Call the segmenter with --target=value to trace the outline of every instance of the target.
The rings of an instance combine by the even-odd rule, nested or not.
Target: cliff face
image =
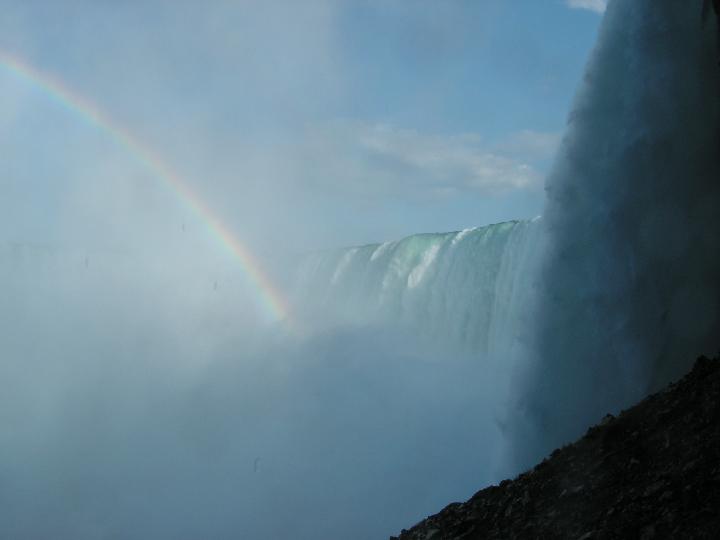
[[[718,538],[720,534],[720,357],[713,360],[701,357],[687,376],[615,417],[607,416],[575,443],[557,450],[530,471],[479,492],[465,503],[454,503],[390,540],[437,540],[521,538],[546,539],[568,538],[577,540],[635,538]]]

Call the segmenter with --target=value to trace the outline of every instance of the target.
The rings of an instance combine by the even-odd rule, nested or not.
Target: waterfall
[[[575,100],[562,146],[546,185],[548,196],[542,222],[550,243],[541,260],[538,287],[540,294],[535,309],[534,369],[519,392],[521,406],[538,444],[527,445],[527,433],[518,431],[524,447],[533,447],[535,455],[524,457],[527,461],[578,434],[606,413],[624,407],[686,370],[698,354],[714,354],[720,346],[720,70],[717,65],[717,21],[701,21],[702,2],[643,0],[610,1],[596,46]]]
[[[295,289],[296,305],[306,306],[321,323],[397,325],[433,340],[485,357],[497,357],[501,352],[518,345],[520,337],[513,331],[521,326],[517,323],[524,313],[522,299],[527,297],[527,268],[537,243],[538,220],[509,222],[456,232],[414,235],[395,242],[368,245],[312,254],[303,261]]]
[[[396,241],[305,255],[296,269],[293,308],[285,324],[267,325],[257,317],[241,274],[208,251],[194,251],[186,244],[169,241],[167,249],[88,250],[16,243],[0,246],[0,422],[0,538],[234,538],[361,539],[385,536],[504,477],[514,475],[610,412],[615,412],[685,370],[697,354],[715,354],[720,347],[720,80],[717,19],[701,17],[702,0],[612,0],[570,116],[564,140],[547,181],[547,203],[541,219],[509,222],[449,233],[419,234]]]
[[[464,347],[496,367],[510,367],[515,404],[506,409],[506,421],[519,461],[526,464],[573,437],[608,412],[616,411],[684,372],[698,354],[714,354],[720,346],[720,70],[717,65],[719,27],[715,18],[702,20],[702,3],[647,0],[611,0],[598,39],[574,102],[561,148],[546,183],[547,199],[542,220],[511,222],[453,233],[416,235],[403,240],[316,254],[303,263],[298,289],[300,303],[314,306],[316,316],[340,322],[394,322],[433,339]],[[496,368],[486,377],[498,377]]]

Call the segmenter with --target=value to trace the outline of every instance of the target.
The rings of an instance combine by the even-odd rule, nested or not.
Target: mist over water
[[[492,405],[495,388],[483,382],[483,367],[474,357],[419,339],[416,334],[386,324],[338,325],[303,333],[253,322],[228,299],[227,283],[219,279],[217,295],[196,293],[186,285],[199,282],[212,291],[206,268],[186,268],[183,291],[167,281],[167,271],[158,271],[132,254],[55,252],[36,246],[14,246],[2,250],[4,291],[0,407],[2,422],[2,532],[9,537],[120,538],[238,538],[363,538],[386,535],[459,495],[468,496],[479,486],[498,479],[495,472],[502,458],[492,440],[501,437]]]
[[[21,204],[2,203],[4,220],[14,227],[16,240],[0,242],[0,536],[11,538],[133,539],[260,538],[382,538],[519,470],[596,421],[682,371],[697,353],[712,353],[718,347],[720,147],[716,27],[700,24],[700,6],[672,1],[611,0],[599,40],[578,93],[548,186],[544,216],[448,233],[414,235],[390,242],[297,255],[296,247],[325,226],[319,219],[290,230],[311,207],[292,213],[300,183],[273,187],[285,197],[279,205],[263,205],[277,194],[262,183],[277,169],[293,169],[307,154],[286,162],[242,148],[248,185],[263,196],[245,199],[203,191],[227,215],[236,203],[238,230],[250,230],[248,244],[290,299],[289,317],[277,322],[262,309],[262,291],[254,290],[198,219],[190,215],[135,163],[124,162],[108,142],[95,139],[82,150],[98,158],[87,165],[71,152],[48,152],[48,177],[68,168],[73,174],[42,187],[23,185]],[[467,148],[478,149],[474,138],[422,139],[416,133],[347,123],[334,131],[358,130],[372,145],[374,161],[415,173],[430,149],[447,152],[448,141],[461,146],[450,165],[468,171]],[[484,159],[478,165],[505,167],[519,184],[533,180],[508,159]],[[260,88],[285,88],[263,67],[256,66]],[[205,155],[212,172],[232,178],[234,162],[220,163]],[[431,176],[420,183],[425,195],[447,188]],[[396,149],[419,144],[406,163],[397,163]],[[56,136],[78,132],[78,126],[58,125]],[[315,66],[318,73],[330,72],[331,55]],[[293,60],[280,66],[291,74],[304,55]],[[202,151],[188,160],[203,170]],[[41,190],[51,203],[32,205]],[[328,50],[324,35],[318,34],[317,49]],[[323,2],[310,15],[324,18]],[[208,24],[223,26],[216,11]],[[248,225],[267,222],[270,232]],[[333,174],[345,164],[327,164]],[[335,237],[325,230],[322,244]]]

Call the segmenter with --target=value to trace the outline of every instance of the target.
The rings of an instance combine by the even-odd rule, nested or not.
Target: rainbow
[[[198,217],[209,233],[226,252],[237,261],[253,291],[258,303],[273,321],[281,321],[286,319],[289,312],[288,305],[280,291],[263,270],[258,260],[250,251],[214,214],[211,210],[172,169],[162,158],[144,145],[127,130],[113,120],[93,103],[50,76],[41,72],[22,60],[0,50],[0,67],[21,80],[28,82],[45,93],[47,97],[69,111],[79,116],[90,125],[109,136],[132,156],[145,168],[168,185],[182,203]]]

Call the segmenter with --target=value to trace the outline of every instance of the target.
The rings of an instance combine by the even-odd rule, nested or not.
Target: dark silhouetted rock
[[[667,538],[720,539],[720,359],[711,360],[701,357],[687,376],[615,417],[608,415],[576,443],[554,451],[550,457],[515,479],[482,490],[465,503],[454,503],[390,540],[554,539],[593,540],[634,538],[644,540]]]

